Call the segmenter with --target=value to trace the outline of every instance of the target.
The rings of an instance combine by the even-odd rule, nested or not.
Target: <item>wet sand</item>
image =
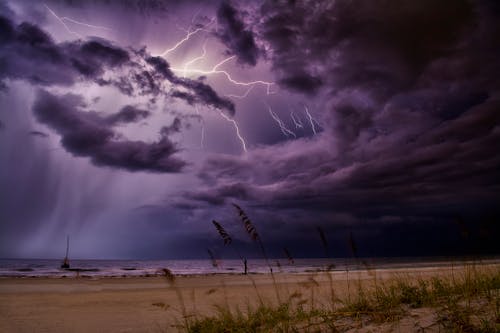
[[[332,285],[337,297],[342,297],[353,291],[361,282],[365,287],[374,283],[375,279],[380,283],[397,277],[410,278],[425,278],[438,275],[460,275],[463,267],[459,265],[452,266],[409,269],[391,269],[348,272],[348,279],[345,271],[328,273],[324,272],[292,274],[274,273],[275,284],[270,274],[230,275],[205,275],[176,277],[174,284],[170,285],[164,277],[122,278],[0,278],[0,332],[138,332],[174,332],[183,312],[190,316],[201,316],[213,314],[217,306],[228,306],[232,309],[238,307],[243,311],[249,306],[258,304],[260,298],[265,302],[275,302],[278,296],[282,301],[295,291],[308,296],[314,288],[317,305],[328,304]]]

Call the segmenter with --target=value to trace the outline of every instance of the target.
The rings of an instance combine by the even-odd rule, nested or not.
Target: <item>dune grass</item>
[[[180,330],[188,333],[235,332],[331,332],[358,331],[361,327],[373,326],[366,332],[376,332],[382,330],[401,332],[413,331],[424,332],[432,331],[441,332],[500,332],[500,269],[499,265],[487,266],[474,262],[461,265],[459,272],[455,272],[455,266],[452,262],[449,274],[421,277],[409,275],[380,279],[367,263],[358,256],[358,248],[352,232],[349,232],[348,244],[354,259],[364,266],[371,279],[352,279],[347,265],[345,272],[345,289],[341,292],[336,289],[331,270],[335,266],[330,253],[326,234],[320,226],[316,228],[326,256],[333,261],[322,274],[323,286],[316,279],[319,274],[311,274],[306,281],[300,282],[295,287],[288,285],[286,290],[280,290],[260,235],[244,210],[239,205],[232,203],[250,239],[258,244],[270,271],[275,299],[265,301],[252,277],[248,276],[254,288],[255,296],[259,302],[251,307],[249,302],[243,310],[238,306],[230,307],[226,299],[224,305],[214,304],[216,312],[208,316],[200,316],[195,313],[188,315],[181,292],[174,286],[181,306]],[[232,244],[232,238],[220,223],[214,220],[213,224],[226,246]],[[294,262],[290,252],[284,248],[288,261]],[[421,314],[425,315],[426,325],[419,323]],[[408,326],[408,318],[418,317]],[[216,262],[213,253],[209,250],[212,261]],[[240,258],[244,260],[236,248],[234,248]]]
[[[413,309],[426,309],[432,312],[434,320],[433,326],[442,332],[500,332],[500,268],[496,267],[486,269],[473,265],[468,265],[458,274],[425,278],[412,278],[408,276],[398,276],[388,280],[379,281],[374,273],[372,281],[351,280],[351,290],[349,294],[342,297],[331,296],[327,302],[314,301],[314,290],[319,286],[313,283],[309,284],[310,295],[305,298],[298,291],[281,296],[279,302],[261,302],[255,307],[248,305],[243,309],[216,305],[216,311],[212,316],[184,318],[181,330],[188,332],[341,332],[368,325],[396,324],[412,313]],[[331,290],[331,295],[336,295],[335,290]]]

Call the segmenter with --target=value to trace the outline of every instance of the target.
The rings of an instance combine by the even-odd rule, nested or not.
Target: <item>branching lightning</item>
[[[63,16],[63,17],[58,16],[52,9],[45,4],[44,3],[45,8],[62,24],[68,33],[72,34],[78,38],[83,38],[84,36],[70,29],[68,25],[64,21],[70,22],[74,24],[80,25],[85,27],[94,29],[111,30],[110,28],[102,26],[89,24],[84,22],[78,21],[68,17]]]
[[[66,24],[62,18],[57,15],[54,11],[45,4],[44,5],[49,12],[60,22],[69,33],[74,35],[78,38],[83,38],[83,35],[71,30]]]
[[[187,41],[189,41],[192,36],[200,32],[201,31],[208,31],[206,28],[211,25],[216,21],[213,20],[205,26],[199,27],[193,30],[192,31],[190,27],[186,32],[186,36],[179,41],[170,48],[163,51],[164,52],[158,55],[164,57],[165,57],[170,53],[174,51]]]
[[[173,46],[173,47],[170,48],[165,50],[164,52],[159,55],[163,57],[164,57],[169,54],[169,53],[174,51],[184,43],[189,40],[191,36],[203,30],[205,30],[204,29],[200,27],[192,31],[188,31],[187,35]]]
[[[206,39],[202,47],[202,53],[201,55],[190,60],[185,63],[183,69],[183,75],[185,78],[186,74],[186,71],[188,66],[196,62],[196,61],[204,59],[206,55],[206,41],[207,43]]]
[[[214,66],[210,70],[206,70],[197,68],[187,68],[195,62],[205,58],[206,56],[206,41],[204,42],[202,55],[190,60],[184,64],[183,68],[177,68],[173,67],[170,69],[176,72],[181,72],[184,77],[187,73],[194,74],[208,75],[221,74],[223,75],[233,84],[241,86],[253,86],[259,84],[266,86],[267,90],[267,94],[271,94],[271,86],[275,83],[261,80],[258,80],[247,82],[240,81],[233,79],[229,72],[225,70],[219,70],[218,68],[227,62],[235,58],[235,56],[231,56],[222,60]],[[216,19],[212,19],[210,23],[205,26],[196,28],[192,31],[190,27],[186,32],[186,36],[176,43],[171,48],[167,49],[158,56],[166,57],[170,53],[178,49],[181,45],[190,40],[191,37],[201,31],[209,32],[206,28],[214,23]],[[194,17],[192,21],[194,21]]]
[[[283,134],[287,137],[292,136],[295,138],[296,138],[296,134],[294,132],[287,128],[285,124],[279,117],[272,109],[269,105],[265,103],[266,107],[267,106],[269,113],[279,126]]]
[[[189,60],[183,64],[182,68],[171,67],[170,69],[175,72],[180,72],[184,78],[188,74],[199,74],[203,75],[222,74],[233,84],[241,86],[248,86],[250,87],[246,92],[244,96],[248,95],[248,94],[255,84],[259,84],[266,85],[268,94],[270,93],[270,86],[274,83],[259,80],[250,82],[241,82],[234,79],[231,76],[227,71],[217,69],[227,62],[235,58],[235,56],[228,57],[216,64],[209,70],[194,68],[188,68],[198,61],[205,59],[207,55],[206,47],[207,39],[206,39],[202,47],[202,53],[194,58]],[[159,56],[166,57],[171,53],[177,50],[182,45],[190,40],[192,36],[202,31],[211,32],[205,28],[217,21],[213,18],[210,23],[202,27],[198,27],[192,31],[191,26],[186,32],[185,36],[171,47],[162,52]],[[237,137],[241,143],[243,151],[247,153],[247,145],[245,140],[241,134],[240,129],[236,121],[220,111],[219,113],[223,119],[229,122],[234,126]],[[205,129],[203,118],[202,118],[200,147],[204,147]],[[195,16],[199,14],[197,12],[190,23],[194,24]],[[198,109],[195,110],[199,113]]]
[[[231,122],[235,128],[236,134],[242,145],[244,152],[247,152],[247,148],[246,143],[244,139],[241,135],[240,130],[236,121],[228,116],[222,112],[220,112],[220,114],[223,118],[229,122]]]
[[[266,86],[267,95],[272,94],[271,87],[275,83],[262,80],[257,80],[248,82],[234,79],[228,71],[220,69],[224,64],[234,59],[237,56],[231,56],[224,59],[216,64],[210,69],[190,68],[196,62],[206,58],[207,56],[206,45],[207,41],[206,39],[203,45],[201,54],[183,64],[182,68],[170,67],[172,71],[180,73],[184,78],[188,74],[211,75],[223,75],[231,83],[237,86],[249,87],[242,95],[229,94],[225,96],[241,99],[247,97],[248,95],[255,85],[261,85]],[[170,54],[178,49],[182,45],[190,40],[192,36],[202,31],[211,32],[206,29],[209,25],[211,25],[218,22],[213,18],[210,23],[204,26],[193,29],[191,27],[186,30],[186,35],[171,47],[162,52],[159,56],[166,57]],[[243,152],[247,152],[247,145],[245,140],[242,136],[237,122],[222,112],[219,114],[227,121],[232,123],[235,129],[236,134],[242,145]],[[295,133],[289,130],[274,112],[269,108],[271,115],[278,123],[284,134],[296,137]],[[201,146],[203,146],[204,134],[204,126],[202,123],[202,141]],[[198,11],[191,21],[192,26],[199,11]]]
[[[233,78],[230,72],[220,68],[225,64],[235,59],[235,55],[223,59],[217,63],[210,69],[194,68],[192,67],[195,63],[207,58],[207,37],[202,46],[202,52],[197,56],[185,62],[181,68],[171,67],[170,69],[175,72],[179,72],[184,77],[190,74],[211,75],[222,75],[231,83],[237,86],[247,87],[244,93],[240,95],[234,94],[226,94],[225,96],[238,99],[245,99],[256,85],[261,85],[266,86],[267,95],[272,94],[271,87],[275,83],[263,80],[247,81],[240,81]],[[166,57],[177,50],[185,43],[189,42],[192,37],[203,31],[210,33],[208,27],[217,22],[213,19],[205,25],[194,28],[194,22],[198,14],[199,10],[191,21],[191,26],[187,29],[182,29],[186,33],[184,37],[178,41],[171,47],[163,51],[159,56]],[[79,25],[85,27],[95,29],[112,30],[104,26],[94,25],[83,22],[64,16],[59,16],[48,6],[44,4],[45,8],[57,19],[67,32],[81,39],[83,35],[71,29],[71,24]],[[289,137],[297,138],[296,133],[289,128],[285,123],[272,109],[268,104],[264,102],[270,115],[277,124],[284,136]],[[229,122],[234,126],[237,138],[241,143],[243,151],[247,153],[247,144],[241,133],[238,123],[232,118],[221,111],[218,111],[222,118]],[[312,132],[316,135],[318,131],[317,126],[321,125],[314,119],[309,111],[308,107],[304,103],[304,110],[310,125]],[[302,118],[291,111],[290,116],[296,129],[304,129],[304,124]],[[205,123],[203,117],[200,117],[201,128],[200,147],[203,148],[205,139]],[[196,114],[200,114],[199,109],[196,107]]]
[[[275,83],[261,80],[257,80],[248,82],[238,81],[232,78],[228,71],[217,69],[225,63],[235,58],[235,56],[231,56],[223,60],[216,64],[213,68],[209,70],[197,69],[178,68],[172,67],[171,70],[175,72],[179,72],[197,74],[206,75],[217,74],[221,74],[225,76],[232,84],[242,86],[252,86],[258,84],[263,85],[267,87],[267,94],[271,94],[271,86]]]

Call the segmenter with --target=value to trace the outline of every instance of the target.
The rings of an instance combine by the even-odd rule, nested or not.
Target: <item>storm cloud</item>
[[[235,111],[234,104],[228,99],[221,97],[208,85],[199,80],[177,77],[170,69],[167,61],[159,57],[153,57],[144,50],[123,49],[101,38],[93,38],[89,40],[55,43],[51,36],[35,25],[25,22],[17,25],[6,17],[0,17],[0,24],[2,28],[0,38],[3,42],[0,48],[2,63],[0,67],[0,80],[11,79],[24,79],[34,85],[47,86],[55,85],[70,86],[80,81],[87,81],[94,82],[101,86],[111,85],[115,87],[122,93],[129,96],[150,96],[154,98],[161,96],[168,98],[176,86],[185,90],[192,96],[187,102],[205,105],[224,110],[233,116]],[[165,78],[169,84],[164,84]],[[177,94],[177,98],[182,97]]]
[[[151,115],[151,111],[140,109],[130,105],[125,105],[122,109],[106,118],[106,122],[112,125],[119,124],[130,123],[136,122],[141,119],[144,119]]]
[[[218,31],[217,36],[228,49],[230,54],[236,55],[239,62],[253,66],[256,65],[260,52],[255,42],[252,31],[247,28],[241,18],[236,8],[228,1],[223,1],[220,5],[217,12],[218,23],[220,27]]]
[[[368,2],[337,1],[330,3],[287,3],[265,2],[260,9],[262,24],[255,27],[259,34],[260,42],[266,44],[279,84],[284,88],[322,99],[323,108],[319,115],[325,130],[312,140],[306,140],[254,149],[245,158],[218,156],[209,159],[198,175],[207,187],[187,192],[180,204],[190,207],[187,203],[204,204],[208,207],[222,207],[236,201],[254,208],[263,220],[273,219],[273,211],[279,210],[284,220],[293,219],[300,212],[314,217],[318,224],[342,228],[342,218],[332,222],[333,212],[350,217],[347,224],[360,230],[370,230],[371,236],[362,238],[371,245],[384,216],[396,217],[400,226],[418,223],[420,235],[414,237],[424,237],[426,228],[453,229],[452,216],[462,215],[477,225],[488,214],[498,217],[497,198],[500,193],[499,180],[500,161],[494,148],[500,134],[499,65],[497,59],[500,49],[493,39],[499,37],[498,12],[494,12],[488,1],[416,2],[387,3],[380,1]],[[306,218],[295,226],[311,224]]]
[[[157,142],[147,143],[140,141],[132,141],[120,138],[108,124],[115,124],[123,118],[124,113],[123,109],[114,115],[104,118],[91,111],[84,111],[82,99],[76,95],[67,95],[59,97],[44,91],[39,91],[36,98],[33,108],[36,118],[56,131],[61,137],[61,143],[66,150],[77,156],[89,157],[94,165],[120,168],[131,171],[170,172],[179,172],[186,163],[173,156],[178,150],[175,144],[168,139],[168,131],[164,131]]]
[[[61,160],[77,164],[90,161],[88,180],[98,172],[104,179],[116,177],[116,188],[125,198],[108,195],[110,213],[98,221],[111,221],[107,235],[124,226],[126,242],[116,236],[111,245],[128,244],[122,257],[163,255],[178,256],[204,257],[204,248],[221,242],[210,222],[214,219],[222,223],[246,256],[255,255],[232,205],[239,204],[256,226],[272,257],[281,255],[284,245],[296,256],[323,256],[316,227],[326,232],[333,256],[349,256],[348,235],[355,237],[361,256],[446,255],[499,253],[500,157],[496,151],[500,137],[500,9],[495,0],[405,1],[334,1],[188,2],[143,2],[149,14],[158,4],[158,16],[147,20],[134,1],[124,3],[119,14],[102,9],[120,7],[119,2],[54,2],[57,13],[78,19],[92,19],[91,24],[109,23],[111,29],[101,35],[117,37],[56,41],[48,33],[63,27],[53,18],[45,25],[22,15],[22,10],[0,18],[0,95],[9,108],[2,108],[0,127],[4,148],[22,142],[30,146],[29,154],[54,159],[51,174],[60,175],[56,167]],[[10,188],[2,193],[12,209],[4,209],[10,222],[6,230],[18,239],[42,217],[64,221],[46,198],[58,185],[44,186],[44,174],[34,177],[21,152],[9,150],[3,163],[26,164],[13,182],[5,171],[0,180]],[[80,204],[77,185],[67,182],[76,191],[73,210],[94,217],[103,211],[91,189]],[[43,197],[22,228],[13,223],[23,219],[25,197],[34,202],[36,196]],[[90,27],[70,25],[89,35],[101,32]],[[59,145],[79,160],[54,151]],[[19,122],[27,109],[35,118]],[[26,100],[16,95],[16,89],[28,94]],[[31,183],[41,187],[28,195]],[[32,131],[49,134],[44,140]],[[58,207],[67,207],[64,194]],[[89,239],[100,233],[92,230]],[[120,31],[130,31],[130,38]]]

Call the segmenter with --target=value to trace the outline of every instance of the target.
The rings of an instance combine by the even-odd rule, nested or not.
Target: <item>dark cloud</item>
[[[175,117],[171,125],[162,127],[162,128],[160,132],[163,136],[167,136],[180,132],[181,128],[181,121],[179,117]]]
[[[148,143],[140,141],[132,141],[120,138],[109,126],[109,118],[103,118],[94,112],[84,111],[81,98],[76,95],[66,95],[60,98],[45,91],[39,91],[34,104],[33,110],[37,119],[55,130],[61,137],[61,141],[66,150],[77,156],[89,157],[95,165],[109,166],[132,171],[161,172],[180,172],[186,163],[173,156],[178,150],[175,144],[170,141],[166,135],[162,135],[157,142]]]
[[[235,111],[234,104],[228,99],[221,97],[208,85],[202,81],[176,77],[170,69],[168,63],[163,58],[150,56],[145,50],[131,51],[112,45],[109,41],[99,38],[95,38],[85,41],[75,41],[56,44],[48,34],[35,25],[24,22],[17,26],[12,21],[5,17],[0,17],[0,25],[2,29],[0,38],[3,42],[0,46],[0,54],[2,58],[0,65],[0,80],[7,78],[26,80],[35,85],[57,85],[70,86],[81,80],[94,82],[102,86],[111,85],[115,87],[122,93],[129,96],[150,96],[154,99],[159,96],[169,97],[172,89],[176,98],[189,97],[185,99],[189,104],[198,103],[224,110],[233,115]],[[183,88],[187,91],[186,95],[180,95],[175,87]],[[111,71],[110,75],[104,79],[105,71]],[[166,79],[170,85],[164,84]]]
[[[261,96],[258,89],[251,91],[255,99],[244,99],[237,102],[252,108],[266,100],[280,112],[299,98],[304,100],[322,129],[318,134],[261,146],[253,144],[243,156],[211,154],[197,172],[198,179],[183,183],[182,192],[170,192],[146,209],[147,213],[129,219],[145,221],[155,241],[165,244],[163,230],[175,235],[175,246],[182,250],[204,252],[203,247],[220,242],[208,223],[215,218],[226,227],[246,254],[248,243],[231,203],[242,205],[273,254],[280,254],[283,245],[299,256],[323,255],[315,227],[320,225],[326,233],[334,255],[349,255],[348,238],[352,231],[361,255],[410,255],[461,254],[475,247],[480,253],[498,252],[500,179],[500,159],[496,150],[500,137],[500,62],[500,13],[497,2],[482,0],[430,1],[338,1],[265,1],[248,5],[225,2],[218,7],[219,37],[228,52],[237,56],[240,63],[252,65],[263,57],[271,66],[275,82],[290,92]],[[235,105],[221,96],[202,78],[195,80],[177,77],[164,58],[150,56],[146,50],[128,50],[98,39],[57,44],[35,25],[19,25],[5,18],[0,24],[0,79],[23,79],[36,85],[69,85],[81,81],[112,86],[125,95],[182,100],[189,105],[202,104],[233,114]],[[64,147],[73,154],[90,158],[94,164],[154,172],[180,170],[185,162],[175,160],[176,147],[168,138],[187,126],[181,113],[170,125],[163,127],[156,143],[130,141],[117,134],[116,124],[139,121],[148,115],[139,109],[105,116],[89,110],[75,95],[57,96],[42,91],[37,97],[34,111],[38,119],[60,135]],[[239,124],[247,138],[263,136],[270,127],[251,113]],[[59,174],[54,173],[54,185],[38,195],[42,200],[33,204],[50,206],[46,199],[58,184]],[[22,173],[28,183],[38,184],[46,181],[29,169]],[[4,177],[12,190],[17,186],[6,172]],[[466,243],[461,236],[465,227],[472,235]],[[16,200],[21,208],[27,200],[20,193]],[[148,256],[144,245],[137,245],[140,255]],[[39,208],[32,218],[34,224],[44,209]],[[207,130],[207,138],[215,141],[215,136]],[[46,215],[48,220],[53,215],[51,207]],[[7,195],[1,202],[12,203]],[[152,202],[133,202],[138,206]]]
[[[175,76],[171,70],[169,65],[167,61],[164,59],[160,57],[154,57],[150,56],[145,58],[146,62],[155,68],[156,72],[157,72],[165,79],[172,81],[174,80]]]
[[[39,131],[33,130],[28,133],[33,136],[37,136],[42,138],[46,138],[50,136],[46,133]]]
[[[70,62],[75,67],[78,72],[86,77],[93,78],[101,76],[103,73],[105,68],[112,68],[124,65],[130,61],[128,52],[118,47],[112,46],[108,41],[101,39],[96,39],[85,42],[80,45],[68,44]]]
[[[111,125],[121,124],[128,123],[133,123],[146,118],[150,116],[151,112],[147,110],[139,109],[135,107],[130,105],[126,105],[118,112],[106,117],[106,122]]]
[[[292,90],[308,94],[314,94],[322,85],[322,80],[307,73],[291,73],[280,80],[278,83]]]
[[[6,88],[5,79],[19,79],[24,80],[36,86],[71,86],[78,82],[92,82],[102,86],[110,85],[116,88],[123,94],[133,97],[138,95],[150,97],[150,101],[154,103],[158,97],[169,98],[181,98],[189,104],[200,104],[227,111],[229,115],[234,115],[235,107],[230,100],[219,96],[210,86],[202,81],[176,77],[169,68],[169,64],[162,58],[150,56],[145,50],[129,50],[114,45],[106,40],[98,38],[59,43],[54,42],[51,36],[34,24],[24,22],[18,25],[6,17],[0,17],[0,81]],[[128,105],[119,111],[104,118],[94,112],[84,112],[76,97],[67,96],[59,98],[46,92],[39,92],[33,109],[38,120],[48,125],[62,136],[62,144],[65,149],[76,156],[88,156],[94,164],[115,167],[132,171],[169,172],[179,172],[186,163],[173,156],[179,149],[168,139],[167,135],[180,129],[172,127],[162,129],[160,141],[152,143],[121,140],[113,130],[112,126],[127,123],[134,123],[149,116],[151,112]]]
[[[171,96],[175,98],[178,98],[183,100],[190,105],[192,105],[195,103],[196,99],[196,98],[194,95],[181,91],[176,90],[171,93]]]
[[[52,0],[47,3],[55,3],[59,4],[64,3],[65,6],[77,7],[82,8],[89,7],[94,8],[98,8],[102,11],[110,11],[118,9],[124,9],[149,18],[156,16],[162,17],[166,14],[173,12],[183,5],[195,4],[199,4],[199,0],[186,0],[181,3],[179,1],[169,0],[94,0],[90,1],[86,0],[74,0],[68,1]]]
[[[174,82],[180,86],[188,89],[194,93],[189,96],[181,95],[177,93],[174,97],[181,98],[186,97],[186,100],[188,103],[193,101],[192,97],[195,97],[194,101],[199,101],[207,105],[209,105],[218,109],[222,109],[227,111],[229,115],[234,116],[235,112],[235,106],[233,102],[229,99],[220,97],[214,90],[212,87],[200,81],[187,79],[176,79]]]
[[[2,60],[0,66],[0,79],[10,78],[15,79],[23,79],[35,84],[43,85],[54,84],[58,84],[69,85],[74,83],[76,74],[75,70],[70,64],[62,49],[58,47],[48,35],[37,27],[28,23],[22,23],[18,27],[14,27],[13,23],[3,16],[1,20],[3,27],[2,39],[5,41],[0,45],[0,54]]]
[[[239,62],[247,65],[256,66],[260,51],[256,45],[252,31],[246,28],[244,23],[241,19],[240,14],[231,3],[227,1],[223,1],[218,8],[217,13],[219,28],[217,35],[220,41],[229,49],[229,53],[236,55]]]
[[[253,199],[257,196],[249,194],[252,192],[252,186],[247,184],[239,183],[233,183],[231,184],[225,184],[213,189],[190,193],[189,192],[185,194],[185,198],[189,201],[200,202],[204,202],[216,206],[227,204],[227,199],[233,199],[231,200],[239,199],[244,200]],[[185,204],[187,201],[182,201],[178,204]]]
[[[134,81],[138,86],[141,95],[148,95],[157,96],[160,94],[161,88],[153,74],[146,70],[141,71],[143,72],[135,73],[133,82]],[[134,90],[130,83],[128,86],[126,80],[122,80],[118,87],[122,91],[127,95],[132,95]]]
[[[292,6],[288,4],[268,1],[263,5],[261,11],[264,23],[259,29],[262,37],[268,43],[275,70],[285,85],[291,82],[291,88],[299,89],[304,86],[304,92],[312,92],[323,82],[344,88],[366,86],[379,86],[379,94],[393,93],[392,89],[405,89],[415,82],[422,69],[433,60],[454,52],[461,35],[474,24],[474,9],[469,1],[445,1],[438,4],[431,1],[422,1],[418,3],[403,1],[394,6],[380,1],[365,3],[338,1],[330,4],[322,3],[297,3]]]
[[[0,41],[3,42],[9,42],[13,39],[15,35],[14,28],[11,21],[6,18],[7,17],[0,16]]]
[[[386,135],[375,138],[365,146],[345,152],[356,158],[355,162],[344,163],[342,156],[338,157],[320,140],[314,144],[304,142],[301,150],[298,143],[291,147],[282,147],[279,154],[275,146],[252,151],[246,160],[221,156],[208,160],[199,177],[207,184],[207,188],[187,194],[186,198],[218,204],[235,199],[243,200],[271,207],[331,210],[362,214],[369,214],[374,211],[404,214],[404,210],[415,213],[422,206],[442,206],[449,214],[463,203],[488,204],[492,209],[499,189],[498,185],[500,160],[496,155],[494,142],[499,139],[500,132],[498,128],[500,117],[496,111],[500,105],[500,100],[486,102],[470,109],[460,117],[443,123],[411,142],[393,142],[394,138]],[[240,180],[238,193],[225,190],[236,180]],[[299,150],[292,154],[291,149]]]
[[[230,115],[234,115],[235,111],[234,103],[229,99],[220,97],[211,87],[200,80],[193,80],[185,78],[177,78],[170,69],[168,62],[164,59],[159,57],[147,57],[146,60],[148,64],[152,65],[159,74],[165,79],[178,86],[189,90],[191,94],[176,90],[173,91],[172,96],[176,98],[184,99],[189,104],[200,102],[213,107],[227,110]]]
[[[3,41],[0,50],[2,61],[0,68],[0,79],[9,78],[26,80],[35,85],[61,85],[68,86],[83,78],[87,80],[95,80],[101,77],[105,71],[126,65],[131,66],[131,60],[127,51],[113,45],[108,41],[96,38],[86,41],[78,41],[61,43],[57,44],[48,34],[35,25],[25,22],[16,26],[12,21],[5,17],[1,17],[2,33],[0,37]]]
[[[425,234],[434,228],[450,249],[456,250],[461,237],[447,237],[446,232],[454,235],[453,216],[462,215],[477,226],[486,215],[498,216],[499,179],[500,160],[494,150],[500,134],[498,110],[500,106],[500,67],[495,59],[500,53],[500,46],[491,38],[500,38],[499,18],[486,1],[450,1],[437,4],[433,1],[388,3],[383,1],[361,2],[344,1],[288,4],[268,1],[261,6],[262,23],[255,27],[282,86],[317,98],[317,113],[325,130],[312,139],[253,149],[243,158],[217,155],[208,160],[198,175],[204,186],[185,193],[179,207],[202,206],[214,211],[236,200],[256,211],[261,221],[296,221],[281,225],[275,239],[286,230],[296,235],[301,227],[309,226],[313,220],[334,230],[353,228],[373,251],[388,239],[379,229],[391,235],[401,234],[404,240],[383,253],[388,253],[425,239]],[[437,238],[434,244],[428,244],[428,253],[440,253]],[[390,225],[385,224],[388,216],[392,216]]]

